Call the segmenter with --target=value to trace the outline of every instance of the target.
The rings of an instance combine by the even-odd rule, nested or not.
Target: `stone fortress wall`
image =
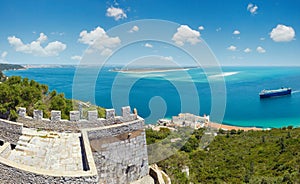
[[[17,176],[22,183],[55,183],[65,182],[74,183],[130,183],[148,175],[148,160],[146,144],[145,131],[143,127],[145,121],[136,114],[132,114],[129,106],[122,108],[122,116],[115,116],[115,109],[106,109],[106,118],[98,118],[98,111],[88,111],[88,119],[80,119],[80,115],[79,111],[70,111],[70,120],[65,120],[61,119],[61,111],[51,111],[51,118],[47,119],[43,118],[43,113],[39,110],[34,110],[33,117],[26,116],[26,108],[19,108],[19,114],[18,123],[12,122],[5,120],[0,120],[0,140],[6,143],[0,147],[0,168],[2,172],[0,174],[1,181],[5,181],[9,183],[17,182],[9,179]],[[22,133],[23,127],[62,132],[80,132],[82,141],[81,151],[85,166],[83,171],[77,172],[75,176],[74,173],[58,173],[40,170],[27,166],[21,166],[13,163],[1,156],[6,154],[9,142],[15,145]]]
[[[9,142],[13,144],[16,144],[18,142],[19,138],[22,134],[22,132],[23,124],[21,123],[14,122],[2,119],[0,119],[0,140],[4,141],[5,142]]]

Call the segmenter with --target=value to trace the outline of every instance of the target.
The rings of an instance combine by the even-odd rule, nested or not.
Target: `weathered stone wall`
[[[118,124],[99,128],[95,129],[87,129],[88,136],[90,140],[90,144],[93,152],[94,159],[98,173],[100,183],[108,183],[112,184],[125,183],[129,183],[139,179],[147,175],[148,173],[148,160],[146,144],[145,132],[143,128],[144,120],[139,118],[138,120],[126,123]]]
[[[15,144],[18,142],[20,135],[21,137],[23,125],[20,123],[13,122],[6,120],[0,119],[0,139],[6,142],[10,142],[10,143]]]
[[[23,125],[24,127],[40,129],[45,130],[55,131],[62,132],[68,131],[73,132],[80,132],[80,130],[79,126],[77,122],[67,121],[53,121],[44,118],[39,120],[35,119],[32,118],[27,116],[28,117],[20,117],[18,118],[18,122],[23,123]]]
[[[87,129],[88,132],[88,136],[90,140],[97,139],[99,139],[103,137],[109,137],[114,136],[125,133],[130,133],[130,132],[143,129],[144,121],[143,119],[139,119],[134,121],[124,123],[107,126],[96,128]]]
[[[38,183],[36,184],[43,183],[49,184],[60,183],[81,183],[94,184],[99,183],[99,179],[93,158],[88,138],[86,134],[82,134],[82,146],[85,152],[85,161],[87,166],[88,166],[86,170],[80,171],[63,171],[54,170],[38,169],[32,166],[20,164],[6,158],[11,151],[10,144],[7,142],[0,146],[0,183],[16,184],[16,183],[20,184],[25,183]]]
[[[39,110],[34,110],[33,117],[26,116],[26,108],[19,108],[19,117],[17,127],[12,127],[4,125],[1,128],[1,120],[0,125],[0,136],[4,135],[2,139],[5,141],[9,140],[14,142],[18,141],[19,136],[13,136],[9,137],[3,132],[13,132],[21,135],[22,131],[22,125],[26,127],[57,131],[63,131],[82,132],[84,149],[85,148],[88,166],[94,168],[94,175],[81,174],[69,176],[63,175],[43,174],[39,171],[26,170],[12,164],[6,164],[4,158],[0,156],[0,174],[1,182],[8,183],[111,183],[129,183],[148,175],[148,160],[146,144],[145,131],[143,127],[145,121],[136,114],[131,114],[131,107],[122,107],[122,116],[115,116],[115,109],[106,109],[106,119],[98,118],[97,111],[88,111],[88,119],[80,119],[80,113],[77,111],[70,112],[70,120],[62,120],[60,111],[52,111],[50,120],[43,118],[43,113]]]
[[[115,109],[106,109],[106,119],[102,118],[98,118],[98,114],[96,110],[92,111],[88,111],[88,119],[80,119],[80,115],[79,111],[70,111],[70,120],[61,119],[61,111],[51,111],[51,115],[50,119],[43,118],[43,112],[40,110],[33,110],[33,117],[26,116],[26,108],[19,108],[18,113],[19,115],[18,122],[23,123],[24,127],[27,127],[40,129],[54,131],[62,132],[67,131],[76,132],[80,132],[80,130],[88,128],[95,128],[107,126],[114,124],[120,124],[120,123],[133,121],[137,119],[137,114],[130,114],[130,107],[122,107],[122,116],[115,116]]]
[[[6,158],[10,153],[11,151],[11,147],[9,143],[7,142],[2,146],[0,146],[0,157]]]
[[[66,184],[80,183],[97,184],[98,182],[98,177],[97,175],[91,176],[80,176],[76,177],[60,176],[54,176],[42,175],[31,172],[30,172],[6,165],[1,162],[0,163],[0,175],[1,183],[12,184],[17,184],[15,183],[22,184],[34,183],[37,184],[49,184],[68,183]]]

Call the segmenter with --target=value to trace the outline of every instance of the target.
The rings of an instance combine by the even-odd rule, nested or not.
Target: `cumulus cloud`
[[[273,28],[270,34],[270,37],[273,41],[278,42],[288,42],[293,40],[295,36],[295,32],[293,28],[291,27],[280,24],[278,24],[276,28]]]
[[[236,51],[237,49],[237,47],[232,45],[227,48],[227,49],[231,51]]]
[[[106,16],[111,17],[112,17],[116,20],[118,20],[122,19],[127,18],[127,16],[125,12],[121,8],[109,7],[106,12]]]
[[[139,31],[139,27],[137,26],[133,26],[129,31],[130,33],[137,32]]]
[[[12,36],[8,37],[8,41],[10,45],[14,47],[17,52],[27,53],[28,54],[32,54],[36,56],[55,56],[59,55],[59,53],[65,50],[67,46],[64,44],[58,41],[51,42],[49,43],[44,47],[41,45],[46,42],[48,38],[44,33],[40,33],[39,39],[38,37],[37,40],[30,42],[32,43],[24,44],[21,39],[14,36]]]
[[[153,48],[153,45],[148,43],[144,43],[146,44],[144,46],[148,48]]]
[[[194,45],[200,42],[199,36],[200,38],[200,32],[196,31],[197,30],[192,30],[189,26],[185,25],[181,25],[178,29],[177,27],[177,32],[173,35],[172,40],[177,44],[181,46],[182,46],[186,43],[190,43],[190,44]]]
[[[199,26],[198,29],[201,30],[199,31],[204,30],[204,26]]]
[[[263,37],[261,37],[260,40],[263,41],[266,39]]]
[[[257,13],[258,7],[258,6],[251,3],[249,3],[247,7],[247,10],[253,15]]]
[[[89,45],[93,49],[99,50],[101,53],[101,55],[107,55],[111,54],[113,48],[117,47],[121,42],[122,41],[118,38],[120,37],[109,37],[103,28],[102,28],[98,26],[98,27],[93,30],[89,32],[85,30],[80,33],[80,38],[77,40],[81,43]]]
[[[160,59],[167,61],[174,61],[172,56],[161,56]]]
[[[244,49],[245,54],[246,53],[250,53],[252,50],[249,48],[245,48],[247,49]]]
[[[40,33],[40,35],[38,39],[37,40],[38,42],[43,43],[49,38],[43,33]]]
[[[71,57],[72,60],[78,60],[79,61],[83,58],[80,56],[76,55]]]
[[[240,33],[240,31],[238,30],[236,30],[232,33],[235,35],[239,35]]]
[[[258,46],[256,50],[258,53],[265,53],[267,51],[265,49],[260,46]]]

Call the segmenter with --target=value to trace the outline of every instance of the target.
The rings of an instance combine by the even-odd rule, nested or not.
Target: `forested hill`
[[[79,101],[65,98],[63,93],[58,93],[54,90],[52,91],[48,91],[48,86],[37,82],[33,80],[29,80],[28,78],[22,78],[19,76],[13,76],[8,78],[4,81],[0,83],[0,118],[8,119],[12,120],[16,120],[18,116],[17,111],[18,107],[26,107],[28,116],[32,116],[34,109],[42,110],[45,118],[50,117],[51,110],[60,110],[63,119],[69,119],[69,113],[71,110],[75,110],[78,106]],[[92,106],[89,108],[98,109],[98,117],[105,117],[105,109],[96,106]]]
[[[24,67],[20,65],[14,64],[8,64],[0,63],[0,71],[7,70],[22,69],[24,69]]]
[[[2,82],[6,80],[6,76],[4,75],[2,71],[7,70],[22,69],[24,69],[24,67],[20,65],[14,64],[8,64],[0,63],[0,82]]]
[[[260,131],[250,131],[246,132],[240,131],[232,131],[225,133],[219,133],[209,145],[203,150],[200,144],[203,139],[204,129],[195,130],[186,143],[180,150],[170,157],[158,163],[158,166],[162,168],[170,177],[173,184],[194,183],[201,183],[205,184],[214,183],[245,183],[266,184],[283,183],[285,184],[300,183],[300,128],[295,128],[290,126],[279,129],[275,129]],[[171,139],[176,140],[176,136],[181,135],[175,131],[174,133],[162,129],[158,132],[150,129],[146,131],[147,140],[147,144],[160,143],[163,145],[158,153],[165,153],[167,148],[172,144],[176,145],[179,143],[168,141],[167,136]],[[181,171],[187,167],[189,168],[189,175]]]

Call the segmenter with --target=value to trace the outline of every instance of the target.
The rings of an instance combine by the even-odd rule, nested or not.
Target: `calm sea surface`
[[[92,68],[81,69],[79,79],[74,90],[73,79],[76,68],[69,67],[67,68],[33,68],[25,70],[7,71],[4,73],[8,76],[18,75],[29,78],[48,85],[51,90],[55,90],[64,93],[67,98],[73,98],[72,94],[76,91],[76,98],[81,100],[93,102],[100,106],[108,108],[120,108],[118,106],[129,105],[133,108],[137,108],[140,116],[146,118],[146,123],[155,123],[158,118],[169,117],[176,115],[181,112],[182,99],[189,105],[188,108],[183,108],[188,112],[199,114],[211,114],[211,88],[212,82],[218,82],[220,75],[206,74],[200,69],[191,69],[187,71],[182,71],[142,73],[125,73],[111,72],[109,68],[103,68],[99,73]],[[212,120],[226,124],[242,126],[273,127],[279,127],[291,125],[296,126],[300,126],[300,67],[223,67],[223,76],[226,83],[226,106],[224,119],[211,117]],[[276,89],[284,86],[291,87],[293,91],[292,95],[288,96],[260,100],[258,93],[263,89]],[[195,95],[191,90],[191,84],[195,86],[196,92],[199,94]],[[96,75],[96,80],[93,84],[94,88],[90,88],[90,83]],[[212,80],[208,83],[207,76],[210,76]],[[200,109],[195,108],[198,102],[200,105]],[[89,95],[92,89],[95,95]],[[124,102],[124,97],[129,100]],[[117,113],[121,113],[118,109]]]

